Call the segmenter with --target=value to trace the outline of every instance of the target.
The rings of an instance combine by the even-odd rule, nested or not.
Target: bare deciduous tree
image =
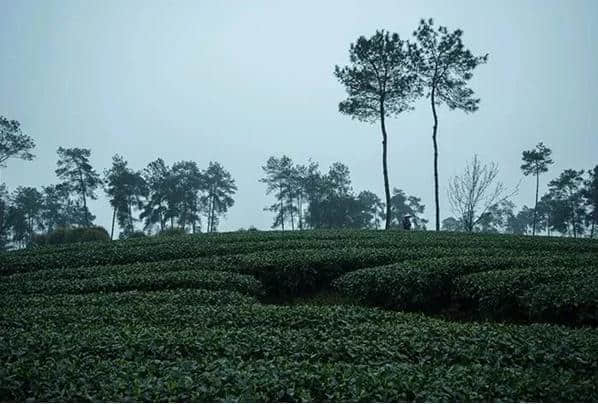
[[[448,196],[449,202],[454,214],[458,216],[461,220],[465,231],[472,232],[477,224],[490,207],[511,197],[517,193],[518,186],[513,191],[509,192],[506,186],[501,182],[497,180],[499,169],[497,163],[483,164],[475,154],[473,160],[468,163],[463,174],[453,177],[449,183]]]

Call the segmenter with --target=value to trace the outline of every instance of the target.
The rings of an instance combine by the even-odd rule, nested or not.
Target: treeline
[[[588,171],[580,170],[566,169],[560,175],[549,182],[547,192],[539,199],[535,209],[525,205],[517,212],[514,203],[507,199],[493,205],[481,215],[474,225],[473,230],[478,232],[505,233],[528,235],[541,233],[549,236],[554,235],[561,235],[575,237],[587,236],[593,238],[596,233],[596,224],[598,220],[598,165]],[[453,231],[466,231],[463,218],[448,217],[442,221],[442,230]]]
[[[264,177],[259,180],[266,185],[266,193],[274,196],[275,202],[263,210],[274,212],[273,228],[278,228],[282,230],[336,228],[378,229],[385,220],[386,206],[374,192],[364,190],[356,194],[352,187],[349,168],[341,162],[334,162],[325,173],[321,172],[318,163],[310,161],[306,164],[296,164],[287,156],[278,157],[271,156],[263,167]],[[391,228],[402,227],[404,218],[408,216],[416,229],[424,230],[427,220],[422,217],[425,207],[417,197],[406,195],[404,191],[394,188],[390,200]]]
[[[553,163],[552,150],[540,142],[534,149],[523,151],[521,170],[524,175],[535,177],[535,199],[533,207],[523,206],[519,212],[515,212],[515,204],[508,199],[519,190],[509,192],[498,179],[498,168],[497,164],[484,165],[475,157],[467,166],[463,174],[453,177],[449,183],[448,197],[454,216],[442,220],[442,230],[457,231],[526,234],[562,235],[575,237],[588,236],[593,239],[598,218],[598,165],[591,169],[585,170],[565,169],[555,178],[548,182],[548,191],[539,198],[540,175],[547,172]]]
[[[234,203],[233,196],[237,190],[233,177],[217,162],[210,162],[207,168],[202,170],[195,161],[179,161],[169,166],[160,158],[151,162],[142,170],[133,170],[122,156],[113,156],[112,166],[100,175],[89,162],[91,150],[82,148],[58,148],[56,175],[59,183],[38,188],[19,186],[10,194],[5,184],[0,185],[0,247],[5,248],[10,242],[19,248],[36,244],[36,240],[46,240],[39,235],[47,235],[70,229],[93,228],[95,216],[88,207],[89,200],[96,200],[99,192],[105,192],[113,212],[109,239],[114,238],[115,224],[120,228],[120,237],[124,238],[173,230],[181,232],[217,231],[220,219]],[[0,162],[12,157],[30,160],[35,156],[29,152],[36,146],[29,137],[21,133],[18,125],[0,117],[3,130],[0,154]],[[141,230],[136,230],[136,223],[141,223]],[[83,240],[90,235],[81,233]],[[60,239],[70,238],[61,234]]]

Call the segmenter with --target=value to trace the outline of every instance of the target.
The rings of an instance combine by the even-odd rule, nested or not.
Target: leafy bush
[[[48,234],[37,235],[34,237],[33,244],[40,246],[50,246],[83,242],[102,241],[110,241],[109,233],[102,227],[96,226],[94,227],[84,228],[84,227],[68,229],[62,228],[56,230]]]
[[[542,284],[532,288],[519,299],[519,303],[523,307],[528,318],[538,321],[561,323],[577,325],[587,325],[598,326],[598,270],[585,272],[581,276],[552,283]]]
[[[536,255],[561,253],[565,255],[598,253],[598,243],[590,240],[572,240],[559,238],[525,237],[486,235],[455,234],[443,232],[395,232],[334,230],[330,231],[278,232],[237,232],[217,234],[188,235],[176,237],[150,237],[105,243],[88,244],[84,250],[76,246],[61,246],[54,248],[40,248],[0,254],[0,274],[5,274],[55,268],[147,262],[185,258],[279,250],[357,248],[392,248],[404,250],[416,249],[419,251],[441,249],[451,249],[454,255],[458,255],[459,250],[476,248],[485,251],[484,255],[493,255],[497,250],[514,252],[519,251],[518,255],[529,254]]]
[[[347,274],[335,281],[334,285],[344,295],[366,303],[394,309],[411,310],[436,311],[449,305],[461,278],[465,275],[489,271],[499,271],[514,268],[540,268],[557,265],[577,266],[598,263],[598,256],[593,254],[580,255],[528,256],[510,256],[506,255],[486,256],[474,255],[416,260],[392,265],[362,269]]]
[[[142,231],[138,230],[127,234],[121,233],[119,237],[122,237],[123,240],[127,240],[144,238],[148,236]]]
[[[591,241],[417,232],[318,231],[314,232],[251,232],[170,237],[148,237],[115,242],[62,245],[0,255],[0,380],[1,401],[338,401],[598,401],[598,329],[536,324],[521,326],[487,323],[454,323],[411,314],[353,305],[355,300],[396,308],[436,310],[457,298],[474,306],[485,296],[510,291],[523,316],[551,322],[568,315],[573,324],[596,325],[598,244]],[[350,300],[335,299],[332,305],[275,306],[258,303],[265,295],[304,295],[334,282]],[[499,300],[487,307],[502,307]]]
[[[164,237],[173,237],[183,236],[187,234],[185,230],[180,228],[170,228],[163,230],[158,233],[157,236]]]
[[[184,288],[196,288],[212,290],[231,290],[250,295],[260,296],[263,292],[262,285],[252,276],[226,272],[190,270],[192,271],[181,271],[160,273],[132,274],[117,275],[106,277],[98,277],[83,279],[77,279],[42,281],[21,282],[17,283],[11,282],[0,283],[0,293],[7,295],[14,294],[37,294],[42,293],[47,295],[76,293],[111,292],[120,292],[132,290],[143,290],[147,291]]]
[[[84,297],[97,302],[98,295],[77,296],[79,305],[64,304],[65,297],[52,297],[42,305],[8,309],[2,313],[3,328],[0,354],[3,364],[0,374],[0,397],[8,401],[82,401],[254,401],[596,401],[598,332],[588,329],[577,330],[545,325],[519,326],[459,324],[430,319],[423,316],[344,306],[313,307],[305,306],[286,307],[245,304],[173,304],[140,296],[114,305],[85,304]]]
[[[581,266],[572,265],[567,267],[563,266],[542,266],[534,268],[514,269],[476,273],[462,277],[456,281],[455,296],[459,303],[476,311],[482,318],[498,320],[528,320],[541,321],[550,317],[554,322],[569,323],[581,322],[576,313],[581,315],[582,305],[593,306],[595,311],[598,304],[592,302],[592,293],[584,292],[598,275],[598,266]],[[577,299],[579,304],[577,308],[569,307],[569,314],[559,314],[556,305]],[[530,312],[530,307],[536,308]],[[571,286],[575,290],[568,290]],[[553,314],[548,316],[548,311]]]

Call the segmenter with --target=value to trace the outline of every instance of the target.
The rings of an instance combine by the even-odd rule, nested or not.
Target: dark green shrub
[[[135,231],[128,234],[122,234],[122,238],[126,240],[133,239],[137,239],[142,238],[147,236],[143,231],[137,230],[139,231]]]
[[[593,291],[598,268],[592,265],[581,266],[570,265],[553,267],[549,266],[477,273],[459,278],[456,282],[455,297],[461,305],[473,309],[481,318],[497,320],[515,320],[546,321],[570,324],[590,324],[598,320],[598,294]]]
[[[157,235],[161,237],[163,236],[167,237],[174,236],[180,236],[185,235],[187,234],[185,230],[180,228],[171,228],[160,231]]]
[[[48,234],[38,235],[34,237],[33,244],[37,246],[49,246],[81,242],[104,241],[110,241],[110,237],[107,231],[103,227],[97,226],[86,228],[76,228],[70,229],[60,228]]]
[[[559,266],[568,267],[577,267],[596,264],[598,256],[590,254],[561,254],[553,256],[509,256],[505,254],[501,256],[484,256],[480,255],[460,256],[414,260],[397,264],[361,269],[344,275],[335,281],[334,286],[344,295],[366,303],[389,308],[404,310],[422,310],[428,312],[437,311],[448,306],[456,295],[457,286],[466,275],[494,271],[498,273],[513,268],[543,268]]]

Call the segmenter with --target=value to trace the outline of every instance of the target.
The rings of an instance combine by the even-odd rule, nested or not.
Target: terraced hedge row
[[[476,255],[466,256],[448,256],[443,258],[419,259],[396,264],[361,269],[344,275],[334,282],[335,287],[342,293],[359,301],[394,309],[434,311],[449,304],[456,288],[455,284],[460,277],[474,273],[505,270],[513,268],[541,268],[559,266],[563,267],[598,266],[598,254],[568,254],[541,256],[511,256],[504,254],[493,256]]]
[[[505,249],[523,251],[544,251],[570,253],[598,253],[598,243],[589,241],[573,242],[567,239],[510,237],[498,236],[492,237],[476,235],[424,232],[386,232],[322,231],[320,232],[293,232],[292,235],[276,238],[277,234],[257,233],[229,233],[215,237],[207,236],[162,237],[148,241],[142,239],[110,243],[88,243],[55,249],[26,250],[25,252],[7,253],[0,255],[0,274],[7,274],[45,269],[158,261],[218,255],[238,254],[265,251],[300,249],[326,249],[347,247],[362,248],[436,248],[441,247],[457,249],[466,248]]]
[[[78,296],[48,296],[36,306],[17,307],[12,304],[0,313],[0,399],[7,401],[143,401],[431,401],[597,401],[598,365],[594,353],[598,351],[598,331],[570,329],[556,326],[519,326],[459,324],[430,319],[423,316],[356,307],[266,306],[252,303],[227,304],[233,300],[222,293],[209,297],[213,292],[184,291],[194,294],[188,302],[173,293],[176,303],[165,303],[156,292],[130,298],[130,294],[118,294],[119,304],[98,303],[107,297],[97,294]],[[96,303],[85,304],[87,298]],[[205,305],[197,301],[206,298]]]
[[[148,291],[183,288],[193,288],[213,290],[233,290],[249,295],[259,296],[264,294],[261,283],[252,276],[229,272],[190,270],[192,271],[179,271],[159,273],[133,274],[114,276],[105,276],[82,279],[77,279],[42,281],[11,283],[0,283],[0,294],[8,295],[13,294],[42,294],[46,295],[61,294],[79,294],[97,292],[118,292],[136,290]]]
[[[516,269],[478,273],[462,277],[456,281],[456,298],[463,304],[474,309],[484,318],[496,320],[533,319],[540,321],[558,322],[574,324],[589,324],[598,325],[598,265],[578,267],[557,267]]]
[[[134,288],[135,282],[127,278],[137,279],[144,276],[154,276],[176,271],[182,274],[189,271],[218,271],[233,272],[253,276],[262,282],[267,294],[279,296],[295,296],[325,287],[334,279],[348,272],[362,268],[419,259],[423,257],[442,257],[457,254],[463,257],[473,257],[481,255],[507,257],[519,252],[508,250],[489,250],[477,248],[456,249],[439,247],[435,248],[351,248],[325,249],[305,249],[282,251],[265,251],[246,254],[218,256],[146,263],[61,269],[54,271],[41,271],[26,273],[19,273],[0,278],[0,291],[11,291],[15,293],[30,293],[56,290],[59,294],[63,284],[72,291],[81,290],[81,282],[90,278],[109,278],[113,283],[120,279],[120,284],[127,284]],[[528,260],[544,259],[546,252],[538,251],[536,255],[530,254]],[[581,254],[576,260],[581,262],[591,254]],[[452,265],[463,263],[465,259],[458,258]],[[69,281],[74,279],[77,286],[68,286]],[[563,259],[572,255],[564,254]]]
[[[598,247],[591,240],[548,237],[534,237],[492,234],[476,234],[441,232],[414,232],[342,229],[344,230],[317,230],[286,232],[277,231],[257,232],[240,232],[193,234],[176,236],[176,240],[180,242],[211,243],[284,241],[297,240],[327,240],[331,241],[352,240],[401,240],[406,243],[415,242],[420,243],[455,243],[458,239],[458,245],[469,246],[535,249],[541,246],[558,250],[585,251],[598,251]],[[113,248],[129,248],[133,246],[143,246],[169,244],[173,242],[173,236],[151,236],[153,237],[137,238],[126,240],[115,240],[109,243],[77,243],[53,246],[46,246],[14,251],[8,255],[35,255],[79,250],[83,247],[105,246],[109,245]]]
[[[12,310],[16,313],[31,310],[38,313],[43,310],[54,310],[58,307],[68,307],[101,306],[105,307],[138,304],[157,306],[158,305],[172,305],[176,306],[195,305],[219,305],[242,304],[247,305],[259,302],[255,297],[230,290],[218,290],[177,288],[176,290],[168,289],[149,291],[134,290],[122,292],[100,292],[81,294],[57,294],[47,295],[43,294],[31,295],[10,294],[2,296],[3,310]],[[8,314],[5,318],[12,316]]]

